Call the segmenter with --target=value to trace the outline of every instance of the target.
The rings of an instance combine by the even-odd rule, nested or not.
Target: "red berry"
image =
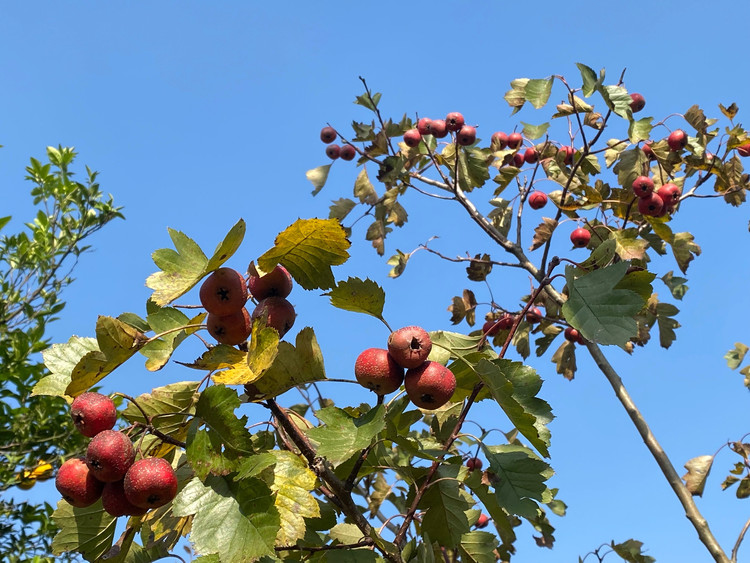
[[[388,339],[387,346],[390,354],[397,364],[407,369],[416,367],[424,363],[427,359],[432,348],[432,343],[428,333],[420,327],[416,326],[406,326],[391,333]]]
[[[661,185],[656,193],[662,200],[666,208],[667,207],[674,207],[679,201],[682,193],[680,188],[676,184],[670,183]]]
[[[547,194],[543,192],[539,191],[535,191],[530,194],[528,198],[529,206],[533,209],[537,210],[543,208],[547,204],[548,198]]]
[[[381,395],[385,395],[391,393],[400,387],[404,378],[404,369],[396,363],[387,350],[375,348],[369,348],[360,353],[356,360],[354,370],[357,381],[363,386]]]
[[[422,118],[418,120],[417,129],[422,136],[426,135],[431,134],[431,128],[432,120],[429,118]]]
[[[523,138],[521,133],[515,132],[508,135],[507,140],[507,148],[515,150],[520,148],[523,142]]]
[[[327,126],[322,128],[320,133],[320,137],[323,142],[327,144],[332,143],[336,139],[337,135],[336,131],[333,127]]]
[[[570,146],[562,146],[558,151],[564,153],[564,164],[568,165],[572,165],[575,152],[574,148]]]
[[[117,415],[115,404],[108,396],[93,392],[87,392],[76,397],[71,406],[71,415],[76,429],[83,435],[87,437],[93,437],[103,430],[111,430],[114,426],[116,421]]]
[[[660,215],[664,209],[664,203],[660,196],[655,193],[653,193],[648,196],[638,200],[638,209],[641,214],[645,216],[651,216],[655,217]]]
[[[579,248],[586,247],[590,241],[591,237],[591,233],[585,228],[580,227],[573,230],[570,236],[570,239],[575,248]]]
[[[210,313],[220,316],[235,313],[244,307],[248,297],[247,286],[241,273],[231,268],[223,267],[216,270],[204,280],[200,288],[199,297],[204,308]]]
[[[522,167],[524,163],[524,157],[522,153],[521,152],[517,152],[512,155],[512,157],[513,165],[518,168]]]
[[[534,324],[539,323],[543,319],[543,315],[541,311],[538,307],[531,307],[527,312],[525,317],[526,321],[530,324]]]
[[[484,528],[488,525],[489,521],[489,517],[486,514],[482,513],[477,520],[475,524],[476,529],[477,528]]]
[[[494,150],[501,150],[507,147],[508,141],[508,135],[503,132],[495,132],[491,137],[491,145]]]
[[[667,142],[670,150],[674,151],[678,151],[684,148],[687,144],[688,140],[688,137],[684,130],[677,129],[668,135]]]
[[[641,198],[648,197],[654,190],[654,184],[650,177],[644,176],[639,176],[632,182],[632,187],[633,191],[637,197]]]
[[[638,93],[630,93],[631,101],[632,99],[630,106],[633,113],[638,112],[642,110],[645,106],[646,102],[642,94]]]
[[[350,144],[344,144],[340,149],[340,158],[346,161],[350,161],[354,159],[356,155],[356,150],[354,146]]]
[[[137,507],[128,501],[124,492],[124,480],[114,482],[106,483],[102,491],[101,497],[104,510],[113,517],[126,516],[141,516],[148,512],[146,508]]]
[[[340,146],[337,144],[330,144],[326,149],[326,154],[330,159],[334,160],[339,158],[340,154]]]
[[[112,430],[105,430],[96,435],[88,445],[86,455],[86,462],[93,475],[101,482],[112,482],[121,480],[135,459],[135,450],[129,437],[121,432]]]
[[[467,125],[463,125],[456,135],[456,139],[458,144],[463,146],[467,146],[473,144],[476,139],[476,129],[472,126]]]
[[[252,313],[252,319],[261,318],[265,318],[266,326],[276,329],[281,338],[293,327],[296,317],[296,313],[293,305],[284,298],[276,296],[271,296],[260,301]]]
[[[250,316],[246,308],[243,307],[241,310],[227,315],[216,315],[209,313],[206,319],[207,330],[212,337],[222,344],[230,346],[236,346],[246,341],[249,337],[252,331],[252,324]]]
[[[170,463],[164,459],[151,457],[138,460],[131,467],[125,476],[123,485],[126,498],[134,506],[147,509],[159,507],[174,499],[177,493],[178,483],[176,475]]]
[[[584,344],[583,339],[578,330],[572,327],[567,327],[564,332],[564,336],[566,340],[580,344]]]
[[[293,286],[293,282],[290,274],[283,266],[277,265],[273,270],[261,276],[256,273],[250,276],[247,283],[249,291],[253,298],[259,301],[272,296],[287,297],[291,292]]]
[[[534,147],[530,147],[525,150],[524,155],[524,161],[529,164],[533,164],[537,162],[539,157],[538,151]]]
[[[750,156],[750,142],[741,145],[737,147],[736,148],[738,154],[743,157],[747,157]]]
[[[85,461],[81,458],[71,458],[64,462],[59,469],[56,476],[55,483],[57,490],[68,503],[75,507],[83,508],[92,505],[98,500],[101,495],[104,483],[95,478]]]
[[[452,397],[456,387],[456,380],[454,374],[447,368],[438,362],[426,361],[417,367],[407,370],[404,381],[406,392],[412,402],[418,407],[425,409],[437,409],[447,403]]]
[[[464,118],[462,114],[458,112],[452,112],[447,115],[445,120],[448,131],[459,131],[463,127],[464,123]]]
[[[651,147],[652,142],[647,142],[643,145],[642,149],[645,154],[649,160],[654,160],[656,157]]]
[[[403,139],[404,143],[409,147],[417,147],[421,140],[421,135],[418,129],[412,129],[405,132]]]
[[[482,468],[483,464],[482,460],[477,457],[471,457],[466,462],[466,467],[471,471],[478,470]]]
[[[432,135],[436,138],[443,138],[447,135],[448,131],[447,126],[445,120],[432,120],[430,127],[430,131]]]

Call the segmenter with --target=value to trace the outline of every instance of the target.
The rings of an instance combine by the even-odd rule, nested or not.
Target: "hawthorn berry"
[[[528,195],[528,200],[529,206],[533,209],[537,210],[543,208],[547,204],[548,198],[547,194],[543,192],[537,190]]]
[[[591,237],[591,233],[586,229],[582,227],[578,227],[570,234],[570,239],[574,247],[579,248],[586,247],[590,241]]]
[[[321,129],[320,135],[321,141],[327,144],[332,143],[336,139],[337,135],[336,131],[333,127],[327,126]]]

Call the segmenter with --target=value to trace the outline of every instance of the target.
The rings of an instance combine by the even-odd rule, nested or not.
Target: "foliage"
[[[60,297],[64,288],[73,281],[71,274],[79,258],[88,248],[87,239],[114,218],[122,216],[110,198],[105,199],[99,188],[96,172],[87,168],[84,182],[75,181],[71,168],[77,155],[72,148],[47,147],[47,163],[32,158],[25,178],[34,184],[30,194],[38,210],[33,220],[25,225],[25,230],[2,236],[0,244],[0,372],[3,381],[0,391],[0,416],[4,422],[0,432],[0,490],[5,491],[13,487],[30,488],[38,481],[51,478],[61,459],[82,450],[85,442],[73,431],[67,406],[60,398],[32,395],[32,388],[47,372],[39,355],[49,344],[45,337],[47,325],[58,317],[65,304]],[[18,560],[48,554],[55,529],[50,520],[52,508],[49,504],[36,505],[10,500],[2,502],[0,518],[0,551]],[[0,228],[8,226],[12,217],[2,217]]]
[[[194,548],[208,561],[509,561],[514,554],[517,531],[530,526],[538,546],[553,547],[555,530],[549,514],[563,516],[567,506],[547,483],[553,473],[549,460],[551,407],[540,395],[542,380],[532,366],[508,358],[510,348],[524,359],[548,355],[559,373],[572,380],[576,371],[576,353],[587,351],[614,388],[708,550],[717,561],[729,561],[701,519],[686,487],[634,406],[615,370],[609,365],[600,346],[617,346],[631,353],[648,343],[656,326],[660,345],[668,348],[677,336],[676,305],[663,301],[652,284],[660,277],[671,297],[682,300],[687,290],[686,279],[653,268],[652,257],[670,254],[683,275],[702,250],[689,232],[674,232],[679,209],[702,198],[722,198],[733,206],[744,201],[749,179],[734,149],[747,141],[748,133],[722,108],[729,123],[722,134],[715,121],[693,106],[681,117],[690,129],[687,147],[670,151],[666,139],[647,142],[668,127],[650,117],[635,119],[623,80],[607,85],[603,69],[600,73],[580,64],[581,87],[573,88],[564,77],[513,80],[505,99],[515,113],[527,103],[542,110],[560,86],[563,98],[548,123],[521,125],[527,148],[535,148],[539,158],[527,166],[517,150],[478,140],[467,147],[458,143],[454,134],[442,141],[425,135],[417,147],[397,141],[416,125],[407,115],[399,120],[385,119],[379,109],[380,96],[367,89],[355,102],[373,114],[371,121],[354,122],[351,138],[339,132],[342,142],[361,143],[353,197],[334,200],[328,219],[299,219],[278,235],[272,247],[251,262],[267,272],[279,263],[287,269],[303,290],[322,289],[333,307],[376,317],[386,323],[386,291],[372,280],[353,277],[338,282],[333,268],[349,259],[349,239],[362,217],[370,221],[363,234],[380,256],[395,228],[405,227],[409,217],[402,196],[409,191],[459,204],[508,262],[483,252],[456,258],[445,257],[431,242],[407,252],[399,250],[388,261],[392,277],[400,276],[419,250],[466,266],[468,280],[488,280],[500,267],[522,267],[534,281],[532,291],[519,289],[519,299],[498,304],[491,297],[487,320],[511,314],[512,322],[495,332],[475,329],[478,301],[473,291],[463,288],[451,299],[449,322],[468,325],[467,333],[434,331],[429,359],[444,364],[456,375],[456,389],[450,402],[434,411],[415,408],[403,394],[367,404],[337,405],[314,383],[326,379],[323,353],[311,327],[302,327],[291,344],[259,318],[254,321],[250,341],[237,347],[207,344],[200,357],[179,362],[203,375],[203,379],[141,395],[123,413],[142,454],[166,457],[178,471],[181,491],[172,503],[141,518],[130,518],[123,536],[115,544],[113,529],[100,504],[76,510],[60,500],[55,520],[62,527],[55,553],[77,550],[90,560],[105,555],[151,562],[189,533]],[[127,312],[117,318],[99,317],[95,339],[74,338],[54,346],[45,357],[50,373],[36,391],[70,399],[143,353],[147,370],[161,369],[188,337],[204,329],[202,313],[189,320],[176,302],[242,247],[245,222],[240,221],[208,257],[185,233],[169,230],[175,248],[157,250],[152,257],[159,269],[146,283],[154,291],[143,317]],[[659,217],[641,212],[631,186],[636,176],[649,175],[657,186],[674,182],[682,191]],[[504,413],[505,440],[494,444],[486,432],[479,437],[461,431],[474,403],[491,400]],[[553,217],[535,217],[525,204],[532,190],[554,185],[548,194]],[[560,236],[579,224],[593,234],[587,247],[568,255]],[[654,561],[636,540],[607,544],[624,561]],[[316,194],[322,191],[331,171],[331,163],[307,172]],[[289,390],[297,389],[306,400],[302,404],[282,407],[278,399]],[[464,461],[477,453],[485,461],[483,472],[468,469]],[[560,336],[567,327],[577,329],[584,344]],[[483,195],[492,210],[485,216],[473,199]],[[491,517],[493,532],[481,531],[480,514]],[[249,414],[237,414],[243,403],[251,403]],[[565,136],[560,142],[550,136],[559,129]]]

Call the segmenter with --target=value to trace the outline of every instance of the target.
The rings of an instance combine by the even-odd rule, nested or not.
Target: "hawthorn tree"
[[[43,356],[50,373],[34,391],[73,400],[140,353],[149,372],[162,369],[187,339],[202,341],[205,351],[176,363],[199,374],[194,380],[166,385],[127,399],[119,429],[135,444],[136,458],[167,459],[178,482],[174,500],[152,508],[124,490],[126,498],[146,513],[128,517],[117,540],[116,519],[99,501],[79,508],[61,500],[53,517],[61,530],[53,545],[55,553],[78,551],[88,560],[151,561],[166,556],[185,535],[204,561],[510,561],[515,552],[516,528],[526,521],[534,528],[539,546],[552,547],[555,533],[548,514],[564,514],[566,506],[548,484],[551,405],[539,396],[542,380],[527,358],[549,356],[561,376],[574,379],[577,354],[589,354],[609,383],[677,497],[701,542],[715,561],[736,561],[744,530],[731,550],[718,544],[692,498],[702,493],[714,456],[690,459],[684,481],[657,441],[602,348],[615,346],[629,353],[656,341],[668,348],[676,337],[676,301],[686,293],[684,274],[701,250],[691,233],[676,231],[680,209],[714,196],[736,206],[744,202],[749,184],[741,160],[750,153],[749,133],[734,121],[737,106],[721,107],[722,125],[696,106],[660,121],[635,116],[644,107],[644,96],[626,89],[622,78],[608,85],[605,75],[579,63],[580,87],[561,76],[513,80],[505,98],[515,114],[525,103],[542,110],[557,87],[560,100],[545,123],[496,132],[486,141],[457,112],[440,119],[386,119],[379,110],[380,94],[366,89],[355,101],[373,114],[370,120],[352,123],[351,134],[329,125],[320,132],[329,159],[358,160],[353,196],[335,199],[328,218],[299,219],[277,235],[273,247],[254,259],[243,277],[224,270],[221,284],[212,278],[242,246],[246,223],[240,219],[209,255],[182,231],[169,230],[174,246],[152,254],[158,270],[145,281],[153,291],[143,313],[98,318],[95,338],[74,337],[47,350]],[[300,328],[293,339],[283,339],[295,319],[279,302],[287,296],[252,289],[283,267],[303,290],[323,290],[331,306],[385,320],[385,290],[370,279],[337,280],[333,269],[349,259],[350,238],[367,217],[365,236],[381,256],[393,228],[406,226],[408,215],[400,197],[410,191],[460,207],[498,252],[449,257],[429,243],[388,258],[392,277],[401,276],[418,250],[465,267],[468,280],[490,282],[498,268],[520,268],[533,280],[533,287],[499,303],[490,295],[490,311],[480,320],[477,296],[467,288],[451,300],[449,323],[464,329],[430,331],[428,359],[454,387],[445,405],[435,400],[436,392],[407,366],[405,390],[390,396],[374,393],[369,404],[335,404],[319,382],[354,383],[327,376],[313,327]],[[469,434],[463,427],[478,401],[493,401],[510,426],[498,444],[497,433]],[[653,561],[636,539],[600,547],[589,554],[600,561],[612,554],[628,561]],[[731,448],[743,457],[726,483],[738,482],[738,496],[748,496],[747,444],[741,438]],[[307,172],[316,194],[323,189],[332,165],[328,164]],[[675,264],[669,272],[656,271],[650,257],[671,254]],[[739,344],[727,355],[730,367],[739,368],[747,349]],[[657,298],[656,279],[670,291],[669,302]],[[220,309],[210,300],[235,303],[240,292],[239,308]],[[415,336],[411,352],[429,344]],[[524,362],[508,359],[512,349]],[[248,415],[235,412],[249,402]]]
[[[67,404],[59,398],[47,396],[32,396],[32,388],[47,372],[39,353],[50,345],[45,335],[48,324],[56,319],[65,306],[60,293],[73,281],[72,273],[79,258],[88,248],[87,239],[113,219],[122,216],[110,197],[105,199],[99,188],[96,172],[86,168],[84,182],[76,182],[73,166],[76,155],[72,147],[47,147],[45,162],[32,158],[25,178],[33,184],[31,195],[38,211],[23,231],[0,237],[0,371],[3,384],[0,390],[0,417],[4,421],[0,430],[0,491],[12,492],[14,487],[29,489],[37,482],[51,478],[62,457],[84,449],[84,440],[73,431]],[[12,562],[48,555],[56,529],[51,521],[52,505],[21,502],[8,497],[0,503],[0,549]],[[11,220],[10,216],[0,218],[0,228],[6,227]]]

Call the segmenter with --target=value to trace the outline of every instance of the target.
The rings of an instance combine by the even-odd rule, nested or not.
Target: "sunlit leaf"
[[[575,376],[577,369],[575,351],[575,343],[565,340],[555,352],[550,360],[556,364],[556,373],[563,375],[567,380],[572,380]]]
[[[369,445],[373,438],[385,427],[384,414],[384,407],[380,405],[359,417],[352,416],[345,411],[335,407],[327,407],[317,411],[316,416],[324,425],[306,430],[309,438],[318,444],[317,453],[335,465],[347,459]]]
[[[689,471],[681,477],[685,482],[687,488],[693,496],[702,496],[708,476],[710,472],[714,458],[712,455],[703,455],[690,460],[683,466]]]
[[[54,554],[59,555],[71,551],[76,551],[80,553],[89,561],[95,561],[108,551],[112,545],[114,538],[117,520],[105,512],[100,501],[86,508],[74,508],[64,500],[60,500],[52,516],[53,521],[61,529],[53,540],[52,549]]]
[[[335,280],[330,266],[343,264],[349,257],[347,250],[350,245],[343,228],[335,219],[299,219],[276,237],[275,245],[258,259],[259,267],[265,271],[270,271],[278,264],[285,266],[295,280],[305,289],[328,289],[334,287]]]
[[[65,396],[65,391],[70,383],[73,370],[82,358],[90,353],[98,351],[97,339],[73,336],[65,343],[54,344],[42,352],[45,365],[52,374],[43,378],[34,386],[32,395],[42,395]]]
[[[620,556],[624,560],[630,563],[653,563],[656,561],[653,557],[643,554],[643,543],[634,539],[630,539],[617,545],[614,541],[610,544],[616,554]]]
[[[733,370],[738,368],[741,364],[750,348],[744,344],[739,342],[735,342],[735,347],[727,352],[724,357],[727,361],[728,367]]]
[[[326,182],[332,165],[329,163],[307,171],[306,174],[307,179],[313,184],[314,188],[311,195],[317,195],[324,186]]]
[[[543,217],[543,222],[534,228],[534,235],[530,249],[531,251],[538,249],[549,241],[557,225],[557,221],[551,218]]]
[[[155,388],[149,393],[140,395],[136,399],[140,409],[130,402],[121,414],[130,422],[148,423],[144,418],[143,411],[149,417],[152,425],[162,432],[179,440],[185,440],[190,415],[194,413],[199,381],[190,381],[169,384],[165,386]]]
[[[671,246],[674,255],[680,269],[685,274],[691,261],[697,256],[701,254],[701,247],[694,243],[694,236],[688,232],[683,232],[674,234],[674,240]]]
[[[330,297],[331,305],[340,309],[355,312],[367,314],[379,319],[383,319],[382,315],[385,301],[385,293],[381,287],[375,282],[369,279],[363,280],[353,277],[349,277],[347,281],[341,281],[330,291],[324,294]]]
[[[271,453],[276,459],[274,470],[274,479],[270,489],[276,494],[274,503],[280,515],[281,525],[276,540],[277,545],[292,545],[305,536],[306,527],[305,518],[311,518],[320,516],[319,504],[311,493],[316,488],[317,477],[300,457],[288,451],[275,450]]]

